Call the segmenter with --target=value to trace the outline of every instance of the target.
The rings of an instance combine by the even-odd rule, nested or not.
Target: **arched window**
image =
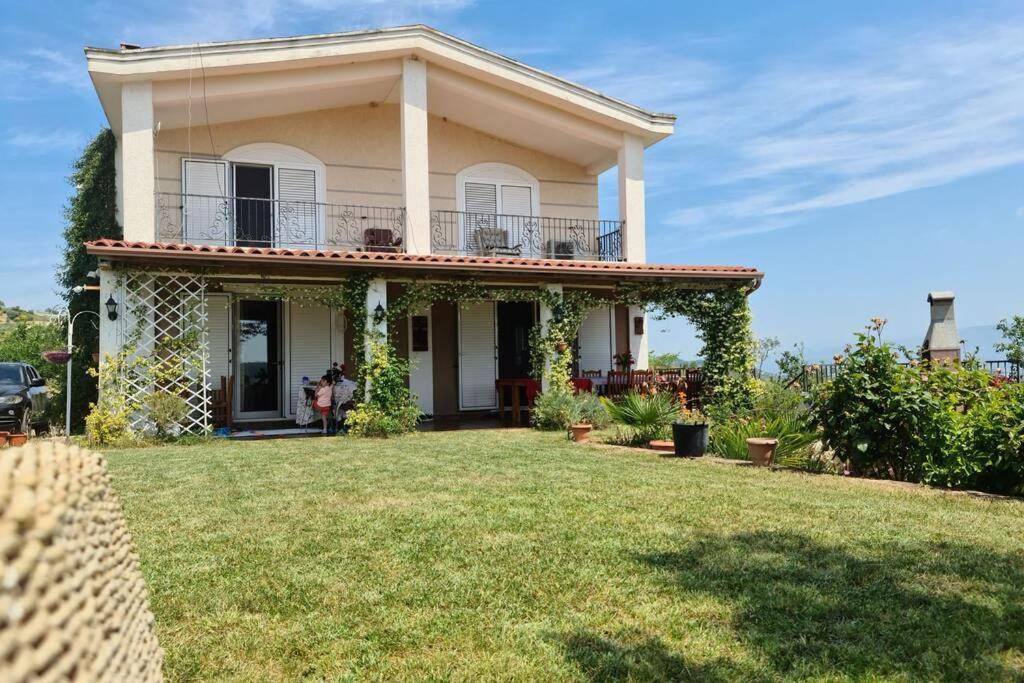
[[[264,246],[318,248],[324,243],[325,166],[318,158],[299,148],[277,143],[253,143],[234,148],[217,159],[182,159],[182,171],[185,235],[189,242],[231,243],[241,246]]]
[[[504,163],[488,162],[467,167],[457,174],[456,181],[457,203],[459,210],[469,213],[494,214],[521,216],[539,216],[539,184],[536,178],[520,168]]]

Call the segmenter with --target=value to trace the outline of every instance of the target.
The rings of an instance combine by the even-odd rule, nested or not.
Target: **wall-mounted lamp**
[[[634,328],[633,335],[639,336],[644,334],[644,317],[640,316],[633,317]]]
[[[117,310],[118,304],[115,300],[111,294],[105,304],[107,311],[108,319],[112,321],[116,320],[118,316]]]
[[[386,311],[381,302],[379,302],[374,310],[374,322],[377,324],[381,323],[386,317]]]

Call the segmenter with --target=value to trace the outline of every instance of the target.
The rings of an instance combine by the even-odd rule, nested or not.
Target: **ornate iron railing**
[[[329,204],[317,202],[171,193],[156,193],[156,232],[159,240],[196,244],[360,251],[405,251],[405,208]]]
[[[432,252],[453,254],[609,261],[621,260],[621,222],[616,221],[491,214],[454,211],[431,211],[430,222]]]

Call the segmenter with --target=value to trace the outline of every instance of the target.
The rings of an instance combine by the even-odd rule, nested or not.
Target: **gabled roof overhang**
[[[263,74],[279,71],[320,68],[329,69],[414,56],[438,67],[438,77],[464,77],[572,115],[610,131],[638,135],[647,147],[673,133],[675,115],[649,111],[538,69],[426,26],[415,25],[386,29],[279,38],[131,49],[85,48],[88,67],[108,119],[117,133],[120,125],[120,88],[122,83],[135,80],[172,81],[187,78],[200,61],[205,79],[232,75]]]

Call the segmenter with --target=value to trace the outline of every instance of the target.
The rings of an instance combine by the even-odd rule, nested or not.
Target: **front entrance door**
[[[497,306],[498,334],[498,376],[502,379],[530,377],[530,359],[529,336],[534,323],[535,305],[531,302],[499,302]]]
[[[234,165],[235,195],[235,244],[239,246],[260,247],[273,247],[273,235],[272,168],[268,166],[240,165]]]
[[[238,415],[243,418],[280,417],[281,379],[281,346],[280,303],[275,301],[262,301],[244,300],[239,303],[237,335],[236,375],[237,379]]]

